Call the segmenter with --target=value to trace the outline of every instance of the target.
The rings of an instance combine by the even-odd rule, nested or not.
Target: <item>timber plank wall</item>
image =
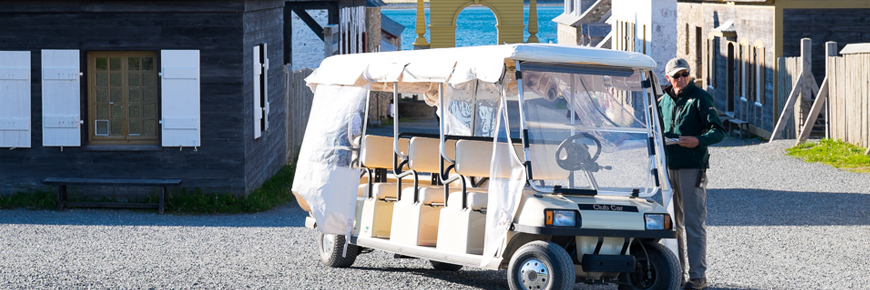
[[[870,9],[783,9],[783,57],[800,56],[800,38],[812,38],[812,73],[820,86],[825,76],[825,42],[832,41],[837,42],[838,52],[844,48],[846,44],[870,42]]]
[[[0,51],[31,51],[31,132],[32,148],[0,150],[0,193],[24,189],[42,187],[41,180],[49,176],[66,177],[121,178],[181,178],[186,189],[202,188],[206,191],[243,193],[260,184],[284,163],[274,164],[270,155],[281,156],[284,150],[283,129],[269,131],[258,144],[253,144],[252,108],[250,71],[252,66],[251,43],[266,40],[276,44],[270,51],[270,59],[279,62],[283,57],[281,38],[281,25],[256,25],[249,32],[248,25],[255,22],[255,18],[276,15],[280,22],[283,1],[240,1],[170,1],[166,2],[132,1],[0,1]],[[158,66],[160,49],[195,49],[200,51],[200,90],[201,146],[196,150],[165,147],[147,151],[100,151],[88,149],[87,142],[89,133],[87,107],[87,51],[158,51]],[[82,78],[81,85],[82,147],[65,147],[62,153],[58,147],[42,147],[41,49],[80,49]],[[283,128],[283,85],[276,79],[282,76],[280,64],[270,67],[270,98],[276,128]],[[246,174],[249,168],[264,172]]]

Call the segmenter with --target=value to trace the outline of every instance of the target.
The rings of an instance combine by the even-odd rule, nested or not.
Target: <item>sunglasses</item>
[[[685,71],[681,73],[678,73],[672,76],[672,78],[676,80],[681,78],[682,77],[688,77],[690,75],[689,72]]]

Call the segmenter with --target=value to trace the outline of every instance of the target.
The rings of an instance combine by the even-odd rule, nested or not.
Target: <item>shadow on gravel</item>
[[[484,289],[508,289],[505,271],[492,271],[476,269],[468,271],[445,271],[421,268],[401,268],[395,267],[383,268],[361,267],[354,267],[355,269],[371,271],[396,273],[396,272],[414,275],[436,279],[473,287],[478,287]]]
[[[155,211],[145,210],[82,209],[77,208],[69,209],[60,212],[51,210],[26,210],[22,209],[10,210],[0,210],[0,224],[28,224],[51,225],[112,226],[172,226],[195,227],[304,227],[305,216],[309,215],[293,202],[269,211],[251,214],[190,215],[177,215],[171,214],[157,215]]]
[[[870,225],[870,194],[801,192],[754,189],[707,189],[708,196],[707,201],[708,211],[707,224],[711,226],[811,226],[834,225],[838,226],[859,225]]]

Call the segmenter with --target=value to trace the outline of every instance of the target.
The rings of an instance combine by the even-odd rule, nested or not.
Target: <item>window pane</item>
[[[130,57],[132,58],[128,58],[128,70],[139,70],[140,68],[140,59],[138,58]]]
[[[152,88],[146,88],[142,90],[143,96],[143,102],[148,103],[155,103],[156,97],[156,91]]]
[[[109,108],[108,105],[96,105],[96,119],[108,119],[108,112]]]
[[[109,121],[107,120],[97,120],[95,123],[95,135],[99,135],[104,136],[108,135],[109,128],[108,127]]]
[[[121,86],[122,85],[121,78],[121,74],[119,73],[111,73],[110,76],[110,86],[115,87]]]
[[[144,105],[143,116],[141,116],[145,119],[156,119],[156,106],[153,104],[148,104]]]
[[[119,57],[113,57],[115,58],[110,58],[109,64],[111,72],[112,71],[120,71],[121,69],[121,58]]]
[[[151,57],[144,57],[146,58],[142,58],[142,70],[149,71],[153,70],[153,58]]]
[[[140,74],[136,73],[130,73],[132,74],[128,74],[128,85],[132,87],[137,87],[139,86]]]
[[[110,122],[111,126],[111,135],[122,135],[121,121],[117,120],[113,120],[115,121]]]
[[[100,88],[96,89],[96,102],[105,103],[109,102],[108,101],[108,90],[104,88]]]
[[[155,75],[152,73],[144,73],[142,76],[142,86],[146,86],[151,87],[155,86]]]
[[[137,119],[141,118],[142,114],[141,115],[142,107],[142,106],[137,104],[135,105],[130,105],[129,108],[129,113],[128,117]]]
[[[129,89],[128,94],[129,102],[141,102],[140,93],[140,89]]]
[[[96,70],[104,71],[107,70],[107,58],[103,57],[99,58],[96,58]]]
[[[142,130],[142,125],[141,120],[130,120],[129,123],[128,134],[131,135],[137,135],[141,134]]]
[[[142,135],[151,136],[152,136],[156,135],[155,122],[155,121],[148,120],[144,120],[143,123],[143,131]]]
[[[121,89],[111,89],[110,92],[110,98],[111,102],[117,104],[115,105],[120,105],[120,104],[122,101],[122,93]]]
[[[106,73],[97,73],[96,76],[96,86],[99,87],[104,87],[108,86],[108,74]]]
[[[122,107],[120,104],[113,104],[115,105],[111,105],[111,119],[119,119],[123,118],[123,114]]]

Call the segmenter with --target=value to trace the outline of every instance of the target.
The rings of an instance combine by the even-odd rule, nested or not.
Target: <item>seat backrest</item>
[[[418,172],[437,173],[441,172],[439,166],[441,161],[440,154],[440,139],[436,138],[422,137],[414,137],[410,139],[409,148],[409,168]],[[454,155],[456,140],[445,140],[445,152],[449,158],[453,158]],[[445,161],[445,167],[450,165],[449,161]]]
[[[493,153],[493,145],[491,141],[461,140],[456,143],[456,172],[464,176],[491,177],[490,172]],[[559,180],[568,178],[569,172],[556,166],[555,155],[556,146],[544,145],[533,145],[530,149],[530,155],[531,159],[537,161],[532,167],[533,173],[533,178],[537,180]],[[503,167],[495,171],[501,176],[494,176],[497,178],[509,178],[511,173],[510,162],[502,162],[498,164]],[[522,146],[519,144],[514,144],[515,151],[522,156]],[[498,146],[507,146],[507,143],[498,143]]]
[[[493,153],[493,143],[490,141],[466,140],[461,140],[456,143],[456,165],[455,169],[457,173],[464,176],[485,177],[490,177],[490,173]],[[504,167],[496,171],[504,174],[504,176],[497,176],[501,178],[508,178],[511,170],[509,162],[502,162]],[[518,144],[514,144],[515,148],[519,152],[523,148]],[[507,146],[507,143],[498,143],[498,146]]]
[[[382,168],[392,170],[393,168],[393,138],[389,137],[372,135],[367,135],[363,138],[363,142],[360,155],[360,160],[362,165],[368,168]],[[409,140],[406,138],[399,138],[399,151],[407,153]]]

